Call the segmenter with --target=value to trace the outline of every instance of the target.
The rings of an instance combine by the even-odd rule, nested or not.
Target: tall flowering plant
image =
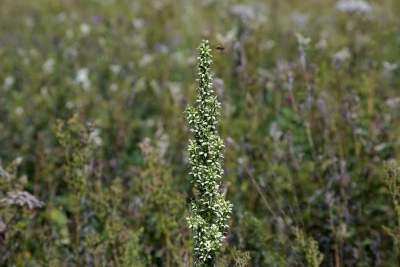
[[[228,201],[224,200],[224,196],[220,191],[221,178],[223,174],[222,164],[224,143],[218,135],[216,128],[218,124],[218,120],[220,105],[216,96],[212,95],[212,77],[211,72],[212,58],[207,40],[203,40],[198,49],[198,79],[196,107],[187,106],[186,112],[190,127],[190,131],[194,133],[194,139],[189,141],[188,149],[189,153],[189,161],[193,178],[192,182],[196,188],[197,194],[196,198],[192,199],[190,208],[191,212],[191,216],[187,218],[190,228],[192,228],[194,236],[194,246],[195,266],[201,266],[208,267],[215,266],[222,242],[225,238],[228,222],[233,205]]]

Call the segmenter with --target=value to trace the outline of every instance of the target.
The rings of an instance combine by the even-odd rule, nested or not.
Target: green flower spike
[[[228,201],[224,200],[224,195],[220,193],[221,178],[223,174],[222,164],[224,143],[218,135],[216,128],[218,124],[218,120],[220,104],[217,100],[216,96],[212,95],[212,77],[211,72],[212,58],[207,40],[203,40],[198,50],[198,79],[196,107],[188,106],[186,110],[187,118],[194,136],[194,140],[189,140],[188,151],[189,149],[189,160],[191,167],[192,181],[197,191],[196,201],[191,201],[191,216],[187,218],[188,223],[194,234],[194,246],[195,266],[211,267],[215,266],[222,242],[225,238],[228,225],[227,225],[233,205]]]

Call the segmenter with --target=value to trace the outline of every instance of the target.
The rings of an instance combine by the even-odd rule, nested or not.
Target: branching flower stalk
[[[211,267],[215,266],[222,243],[225,237],[233,205],[228,201],[224,200],[224,196],[220,191],[221,178],[223,174],[222,164],[224,143],[218,135],[216,128],[218,124],[218,120],[220,105],[216,96],[212,95],[212,77],[211,72],[212,58],[207,40],[203,40],[202,44],[198,47],[198,79],[196,107],[188,106],[186,110],[188,122],[194,135],[194,139],[189,141],[188,149],[189,151],[189,162],[191,166],[192,181],[197,192],[196,198],[192,200],[190,209],[191,211],[191,216],[187,218],[190,228],[192,228],[194,236],[194,246],[195,266]]]

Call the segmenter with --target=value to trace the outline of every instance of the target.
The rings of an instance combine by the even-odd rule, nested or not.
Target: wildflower
[[[111,65],[110,68],[111,72],[115,73],[113,74],[118,74],[121,70],[121,66],[119,65]]]
[[[22,107],[18,106],[16,109],[16,114],[20,116],[24,113],[24,109]]]
[[[338,68],[339,68],[342,63],[349,59],[351,55],[348,48],[346,47],[341,50],[337,52],[333,55],[333,63],[337,69]]]
[[[22,163],[23,159],[23,157],[17,157],[15,160],[16,165],[20,165]]]
[[[141,18],[137,19],[136,19],[132,21],[132,23],[135,29],[140,29],[144,27],[146,23],[146,20]]]
[[[154,58],[153,57],[153,56],[149,54],[144,54],[146,55],[143,55],[139,62],[139,66],[142,67],[146,66],[152,62]]]
[[[385,103],[391,108],[399,108],[400,106],[400,97],[395,97],[397,98],[391,98],[386,100]]]
[[[192,214],[187,220],[194,234],[194,254],[196,258],[195,266],[214,266],[228,227],[227,223],[230,217],[232,206],[229,201],[224,200],[224,195],[220,193],[221,178],[223,173],[222,164],[223,155],[221,151],[225,146],[223,141],[217,134],[217,130],[219,110],[221,106],[216,97],[212,95],[212,82],[211,67],[212,61],[208,41],[203,41],[199,48],[198,57],[198,79],[196,107],[187,106],[186,112],[190,127],[195,136],[195,140],[189,140],[189,161],[192,172],[194,185],[199,194],[196,198],[196,201],[192,201],[190,209]]]
[[[73,102],[69,101],[68,101],[65,106],[66,106],[67,109],[72,109],[74,106]]]
[[[99,15],[92,17],[92,19],[91,20],[93,24],[98,24],[102,22],[103,18],[100,16]]]
[[[317,49],[322,49],[320,50],[325,49],[326,49],[328,45],[327,41],[324,39],[319,40],[315,45],[316,50]]]
[[[311,41],[311,38],[308,37],[308,38],[305,37],[299,33],[296,33],[296,35],[299,45],[303,46],[307,46]]]
[[[21,192],[21,191],[16,192],[18,193],[7,192],[8,197],[1,199],[0,202],[4,202],[10,205],[27,206],[30,208],[28,209],[38,208],[42,207],[46,204],[43,202],[38,200],[36,197],[29,193],[25,191]]]
[[[157,43],[153,46],[153,47],[155,51],[160,51],[161,49],[161,44]]]
[[[299,12],[295,12],[297,11],[293,12],[289,15],[290,20],[296,25],[302,26],[303,25],[307,22],[308,18],[308,16]]]
[[[249,5],[241,4],[239,4],[234,6],[230,8],[231,13],[240,17],[243,19],[254,19],[256,16],[256,11],[254,7]]]
[[[88,140],[89,143],[92,143],[96,145],[96,146],[100,146],[102,143],[102,138],[100,136],[100,129],[96,129],[90,133]]]
[[[158,51],[164,53],[164,54],[168,52],[168,47],[162,44],[157,43],[157,45],[156,43],[153,47],[155,51]]]
[[[91,30],[91,26],[90,25],[83,23],[85,24],[81,24],[80,27],[80,32],[81,32],[83,36],[87,36],[89,34]]]
[[[4,81],[3,86],[6,89],[4,90],[8,90],[14,83],[15,82],[15,78],[12,76],[7,76]]]
[[[52,58],[50,58],[46,60],[42,67],[42,68],[44,72],[49,74],[53,72],[54,70],[55,60]]]
[[[354,12],[367,13],[371,11],[371,7],[366,1],[362,0],[340,0],[340,1],[336,3],[336,10],[343,12],[347,12],[350,13]]]
[[[390,76],[393,72],[395,70],[398,68],[398,65],[393,63],[393,64],[390,63],[386,61],[385,60],[382,64],[384,68],[384,72],[386,76]]]
[[[90,88],[91,82],[88,77],[89,72],[87,68],[83,68],[79,70],[78,71],[75,78],[74,83],[77,85],[82,85],[83,89],[86,91]]]

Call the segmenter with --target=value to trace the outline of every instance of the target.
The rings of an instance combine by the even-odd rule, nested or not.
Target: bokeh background
[[[222,191],[234,205],[229,232],[221,251],[219,266],[399,266],[400,218],[398,170],[394,161],[399,160],[400,54],[400,1],[267,0],[263,1],[209,0],[190,1],[180,0],[125,0],[47,1],[1,0],[0,9],[0,266],[193,266],[193,236],[186,222],[191,196],[196,194],[190,182],[187,145],[191,136],[184,112],[188,104],[193,105],[196,97],[196,80],[197,48],[203,39],[209,40],[212,47],[214,90],[222,104],[219,133],[226,143]],[[219,45],[226,47],[222,53],[214,48]]]

